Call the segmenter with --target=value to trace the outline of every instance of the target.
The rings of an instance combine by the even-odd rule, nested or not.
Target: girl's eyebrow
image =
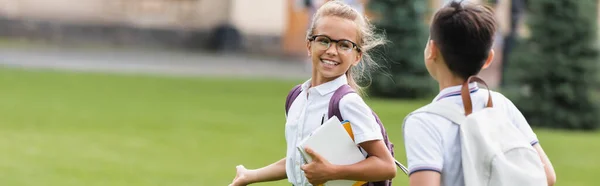
[[[345,40],[350,41],[354,43],[356,43],[355,41],[348,39],[343,38],[341,39],[335,39],[330,36],[326,34],[313,34],[313,36],[325,36],[333,40],[339,40],[337,41],[341,40]]]

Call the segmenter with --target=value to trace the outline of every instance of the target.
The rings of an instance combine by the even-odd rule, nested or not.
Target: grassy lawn
[[[296,82],[269,80],[249,80],[197,78],[180,78],[73,73],[43,71],[26,71],[0,68],[0,185],[31,186],[35,185],[64,186],[86,185],[93,186],[214,185],[227,185],[235,174],[234,166],[241,163],[252,169],[268,164],[285,156],[283,103],[287,92]],[[573,186],[595,185],[595,177],[600,170],[600,133],[588,133],[536,130],[542,143],[557,169],[559,184]],[[382,118],[396,147],[397,159],[405,163],[401,131],[401,121],[406,114],[428,101],[396,101],[367,99]],[[406,185],[407,178],[399,173],[394,185]],[[261,185],[289,185],[285,180]]]

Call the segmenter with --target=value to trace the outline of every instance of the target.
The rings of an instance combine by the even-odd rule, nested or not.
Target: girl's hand
[[[335,174],[335,166],[330,163],[324,158],[316,153],[310,148],[306,148],[304,151],[312,157],[312,162],[301,166],[301,168],[305,173],[307,180],[313,185],[321,185],[326,182],[332,180],[331,176]]]
[[[245,186],[252,183],[253,171],[251,170],[246,169],[243,165],[239,165],[237,166],[236,167],[236,176],[232,182],[229,186]]]

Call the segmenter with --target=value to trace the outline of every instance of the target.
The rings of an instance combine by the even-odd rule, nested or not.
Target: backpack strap
[[[466,118],[463,108],[449,101],[441,100],[422,107],[409,114],[409,116],[418,113],[429,113],[438,115],[447,119],[453,122],[454,124],[461,125],[465,122]],[[406,119],[408,116],[405,119],[406,122]]]
[[[458,105],[452,102],[448,101],[439,101],[435,103],[428,106],[426,109],[427,112],[439,115],[449,120],[458,125],[462,125],[465,122],[466,118],[464,111],[465,110]]]
[[[294,103],[293,102],[301,92],[301,85],[303,84],[298,84],[300,85],[297,85],[289,92],[287,97],[286,100],[285,107],[285,111],[286,115],[287,115],[292,103]]]
[[[486,106],[490,108],[493,107],[493,103],[490,90],[485,81],[477,76],[471,76],[462,84],[461,91],[461,96],[463,104],[463,108],[459,107],[459,106],[452,102],[443,100],[432,103],[415,112],[427,112],[439,115],[445,118],[450,120],[454,123],[459,125],[463,124],[467,116],[473,112],[472,104],[471,95],[469,91],[468,84],[472,82],[477,82],[485,85],[488,91],[488,94]]]
[[[342,98],[346,95],[350,93],[354,93],[355,92],[349,85],[345,84],[344,84],[336,90],[332,96],[329,103],[328,113],[328,117],[331,118],[332,116],[336,116],[340,121],[343,121],[340,111],[339,107],[339,103]]]

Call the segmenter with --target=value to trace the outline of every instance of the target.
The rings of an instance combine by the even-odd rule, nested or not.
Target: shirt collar
[[[345,74],[344,74],[331,81],[324,83],[313,88],[317,90],[321,96],[322,96],[335,91],[336,90],[341,86],[348,83],[347,78]],[[301,87],[301,91],[304,91],[308,90],[311,84],[311,78],[304,83],[303,83]]]
[[[439,94],[434,98],[432,102],[438,101],[441,99],[448,97],[456,96],[460,96],[461,92],[462,85],[455,85],[457,86],[453,86],[445,88],[439,92]],[[476,92],[479,88],[476,82],[474,82],[469,84],[469,89],[470,93]]]

